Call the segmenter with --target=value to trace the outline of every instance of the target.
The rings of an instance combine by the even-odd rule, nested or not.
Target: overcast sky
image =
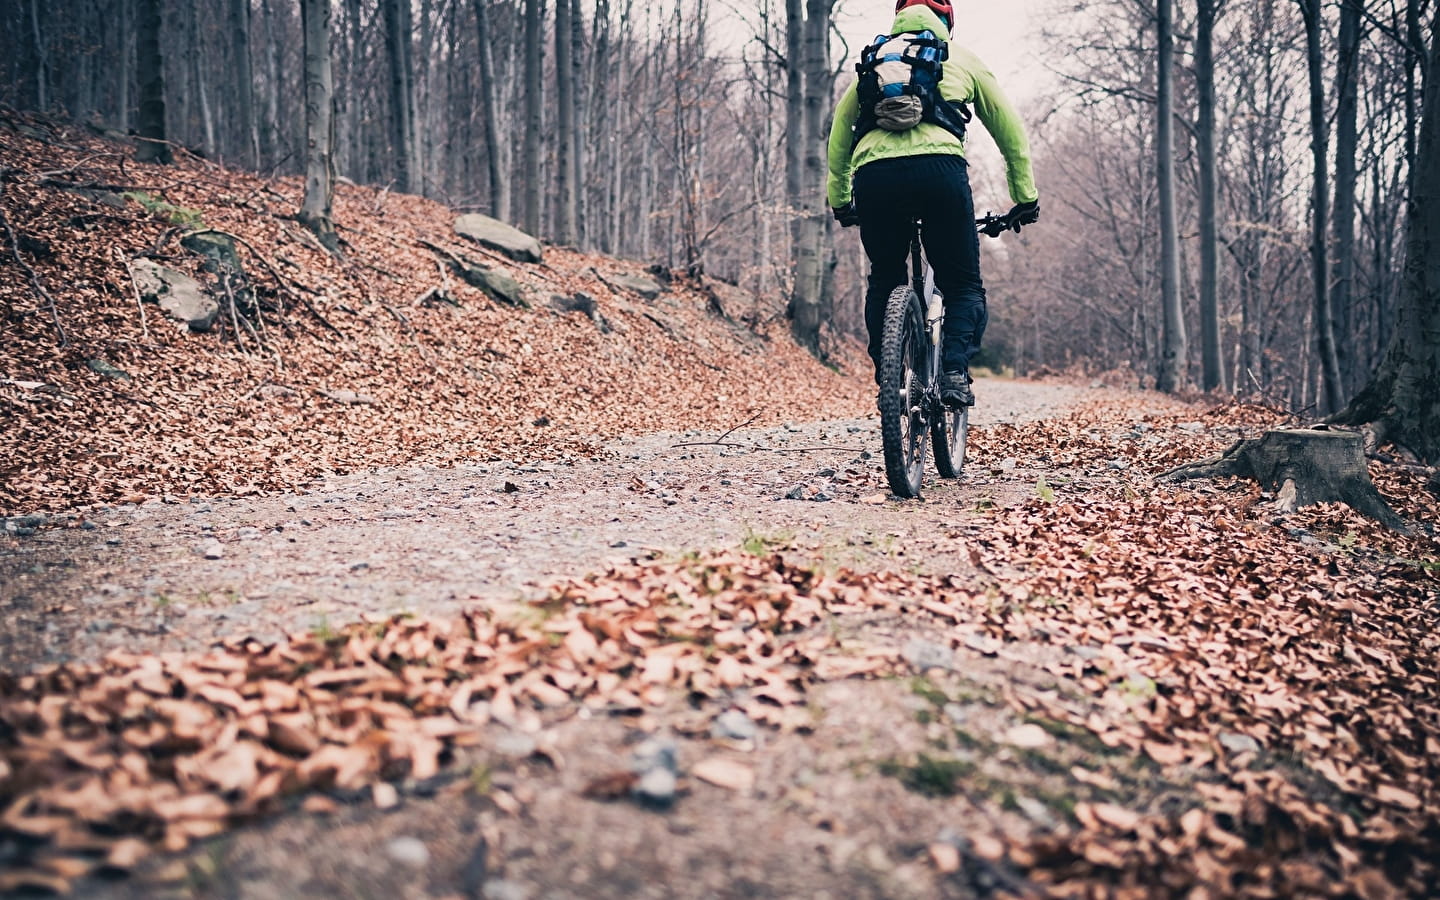
[[[983,0],[953,0],[956,22],[952,39],[977,54],[995,73],[1007,95],[1023,107],[1043,91],[1051,76],[1033,61],[1040,55],[1037,44],[1044,11],[1056,8],[1052,0],[1008,0],[1002,3]],[[848,43],[852,58],[879,33],[888,31],[894,17],[892,0],[844,0],[836,16],[836,24]],[[841,77],[842,85],[854,76],[849,74]]]

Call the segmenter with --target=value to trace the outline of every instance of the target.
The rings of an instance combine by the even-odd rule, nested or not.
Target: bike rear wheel
[[[892,491],[900,497],[913,498],[920,495],[928,427],[925,406],[925,391],[931,380],[929,369],[929,348],[925,332],[925,315],[917,295],[909,284],[894,288],[887,301],[880,354],[880,385],[879,406],[887,479]]]
[[[945,407],[942,414],[931,426],[931,436],[938,473],[943,478],[956,478],[961,475],[964,463],[968,438],[968,407],[951,408]]]

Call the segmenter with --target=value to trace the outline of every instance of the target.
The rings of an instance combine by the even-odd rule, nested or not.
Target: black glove
[[[852,201],[847,203],[843,206],[836,208],[832,208],[832,213],[836,221],[843,227],[859,226],[860,222],[858,213]]]
[[[1037,200],[1014,205],[1006,217],[1016,232],[1020,231],[1021,226],[1033,224],[1039,221],[1039,205]]]

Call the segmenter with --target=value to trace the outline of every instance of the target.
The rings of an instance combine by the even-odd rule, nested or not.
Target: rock
[[[1024,749],[1035,749],[1049,745],[1054,742],[1052,736],[1038,725],[1031,723],[1026,723],[1009,728],[999,739],[1003,742]]]
[[[529,735],[512,731],[501,735],[495,739],[492,749],[496,754],[514,759],[524,759],[534,754],[538,746],[535,738]]]
[[[1017,468],[1019,461],[1017,457],[1008,457],[999,464],[1000,471],[1012,471]]]
[[[86,365],[92,371],[103,376],[119,380],[130,380],[131,376],[126,372],[116,367],[103,359],[92,359],[87,361]]]
[[[199,551],[207,560],[218,560],[223,558],[224,554],[224,549],[222,544],[217,540],[212,539],[199,547]]]
[[[1233,732],[1222,732],[1218,737],[1219,744],[1232,754],[1249,753],[1257,753],[1261,750],[1261,746],[1257,740],[1247,735]]]
[[[577,292],[572,296],[552,295],[549,303],[550,307],[558,312],[564,313],[581,312],[591,320],[602,334],[609,334],[613,330],[610,324],[600,312],[594,298],[582,292]]]
[[[783,499],[790,500],[803,500],[807,499],[807,490],[805,485],[796,485],[789,490],[783,497]]]
[[[348,390],[339,390],[335,391],[321,390],[320,394],[336,402],[349,405],[372,405],[377,402],[374,397]]]
[[[243,273],[243,267],[234,242],[230,237],[213,231],[202,231],[188,234],[180,240],[181,246],[205,258],[205,271],[217,274],[224,270],[238,275]]]
[[[812,496],[809,499],[814,502],[830,502],[833,498],[829,493],[822,489],[818,491]]]
[[[675,773],[664,768],[653,768],[643,773],[633,789],[634,795],[643,802],[658,807],[667,807],[674,802],[678,779]]]
[[[1190,422],[1180,423],[1177,427],[1188,434],[1197,435],[1201,433],[1206,429],[1201,422],[1195,421]]]
[[[501,221],[479,214],[460,215],[455,221],[454,228],[457,234],[475,241],[485,247],[498,251],[519,262],[538,263],[542,261],[542,245],[535,238]]]
[[[618,287],[635,292],[648,301],[652,301],[658,298],[664,289],[660,284],[649,278],[642,276],[622,274],[608,277],[608,282]]]
[[[514,279],[498,270],[473,265],[467,267],[461,274],[468,283],[480,289],[497,301],[512,306],[529,309],[531,305],[524,295],[523,289]]]
[[[529,894],[526,888],[517,882],[501,879],[493,879],[484,883],[480,896],[487,900],[528,900]]]
[[[423,868],[429,864],[430,854],[425,844],[417,838],[408,836],[402,836],[391,840],[386,845],[386,852],[389,857],[396,862],[414,868]]]
[[[1115,458],[1107,461],[1107,469],[1123,471],[1129,467],[1129,463],[1125,460],[1120,458]]]
[[[183,273],[164,267],[150,259],[140,258],[130,262],[130,271],[142,300],[156,303],[175,320],[186,323],[192,331],[203,332],[211,328],[219,314],[219,304],[209,296],[201,284]]]
[[[394,808],[399,802],[399,794],[394,785],[388,782],[378,782],[372,786],[372,799],[376,808],[383,810]]]
[[[954,654],[949,646],[916,638],[908,642],[902,651],[903,658],[918,671],[922,672],[931,668],[950,670],[954,668]]]
[[[731,740],[752,740],[757,736],[758,728],[751,718],[739,709],[729,709],[716,717],[711,727],[711,736],[716,739]]]

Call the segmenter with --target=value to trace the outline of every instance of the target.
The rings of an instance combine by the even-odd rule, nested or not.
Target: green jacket
[[[942,96],[949,100],[967,102],[997,144],[1006,161],[1008,189],[1014,204],[1038,200],[1031,169],[1028,141],[1021,120],[987,67],[970,51],[951,43],[940,87]],[[963,143],[944,128],[926,121],[902,133],[873,129],[853,146],[853,127],[858,114],[857,84],[851,83],[837,105],[828,143],[827,199],[831,207],[842,207],[851,200],[851,177],[856,168],[881,159],[928,154],[965,155]],[[926,6],[908,6],[896,14],[891,34],[929,30],[948,42],[949,32],[937,15]]]

